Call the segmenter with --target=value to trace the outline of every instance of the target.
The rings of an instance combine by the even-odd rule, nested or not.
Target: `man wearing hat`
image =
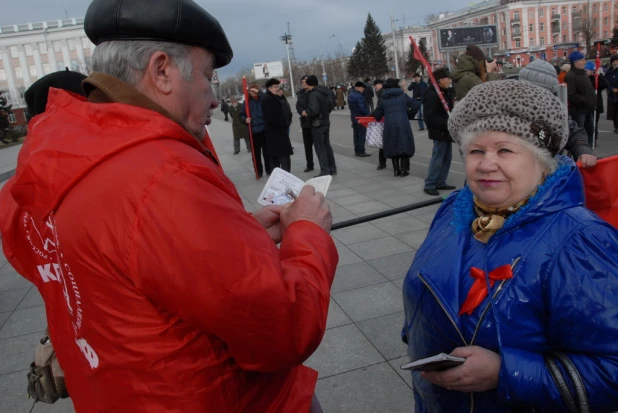
[[[429,165],[428,174],[425,180],[424,191],[427,195],[440,196],[439,190],[452,190],[456,187],[447,184],[446,180],[449,172],[452,158],[452,139],[448,129],[448,124],[449,114],[444,107],[437,91],[433,85],[429,85],[423,99],[423,104],[425,111],[425,120],[428,130],[428,136],[433,142],[432,156]],[[450,110],[452,110],[454,103],[454,92],[449,74],[448,68],[441,68],[434,71],[433,75]]]
[[[483,52],[477,45],[468,45],[464,54],[458,56],[456,68],[451,73],[450,77],[453,82],[457,100],[461,101],[473,87],[483,83],[482,76],[481,65],[484,65],[485,57]]]
[[[348,101],[353,131],[353,139],[355,154],[358,157],[367,157],[371,154],[367,154],[365,149],[366,133],[366,128],[359,124],[357,117],[366,117],[370,114],[364,95],[365,83],[358,81],[348,97]]]
[[[586,62],[584,55],[580,51],[575,51],[568,56],[572,67],[564,79],[567,85],[568,95],[568,105],[569,115],[578,125],[586,130],[589,142],[592,142],[594,125],[593,124],[593,113],[596,107],[596,98],[594,89],[584,69]]]
[[[265,167],[267,174],[269,174],[269,159],[264,151],[265,139],[265,123],[263,111],[262,100],[264,96],[258,83],[252,83],[248,85],[248,100],[250,116],[247,117],[246,106],[242,105],[239,117],[241,121],[246,123],[251,130],[251,135],[253,142],[253,155],[255,159],[258,175],[261,179]],[[264,160],[262,164],[262,156]]]
[[[606,72],[605,77],[608,83],[607,96],[608,94],[607,103],[607,118],[613,122],[614,134],[618,133],[618,55],[615,55],[610,58],[610,66]]]
[[[301,78],[301,89],[298,91],[297,96],[296,109],[299,116],[300,114],[300,121],[302,132],[306,161],[306,169],[302,172],[307,173],[314,170],[313,147],[313,141],[311,124],[311,120],[301,114],[307,109],[308,105],[309,92],[306,82],[308,75],[303,75]]]
[[[85,15],[85,32],[95,45],[93,72],[83,83],[86,99],[51,88],[46,112],[29,128],[29,152],[20,154],[16,175],[0,194],[3,200],[9,191],[23,215],[7,216],[7,204],[0,202],[0,220],[3,248],[10,263],[38,288],[45,302],[49,332],[76,411],[135,412],[308,412],[311,408],[318,373],[301,365],[318,346],[325,331],[330,292],[338,259],[337,250],[329,234],[332,218],[323,196],[306,186],[288,207],[270,207],[248,214],[232,182],[227,178],[205,128],[217,103],[211,85],[214,69],[229,64],[233,53],[218,21],[191,0],[152,0],[147,2],[94,0]]]
[[[289,136],[289,129],[291,117],[286,114],[282,100],[286,98],[278,96],[280,81],[273,78],[267,81],[265,85],[267,92],[262,100],[263,111],[265,123],[265,139],[264,154],[268,161],[266,165],[266,171],[269,176],[273,169],[278,167],[288,172],[291,170],[291,156],[293,152]]]

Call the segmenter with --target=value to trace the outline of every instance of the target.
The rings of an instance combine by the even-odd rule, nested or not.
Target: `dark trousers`
[[[383,149],[379,149],[379,165],[382,166],[386,166],[386,156],[385,158]]]
[[[278,156],[280,157],[275,156],[267,157],[269,158],[268,162],[266,166],[266,171],[268,175],[276,168],[278,167],[288,172],[292,171],[291,170],[291,158],[288,154],[288,156]]]
[[[612,121],[613,122],[613,126],[615,130],[618,129],[618,103],[614,103],[612,97],[608,97],[607,112],[607,119]]]
[[[236,137],[234,137],[234,153],[236,153],[240,152],[240,138]],[[247,151],[250,152],[251,150],[250,142],[248,137],[245,137],[244,139]]]
[[[330,143],[329,134],[330,125],[323,125],[316,128],[312,128],[313,139],[317,156],[320,166],[320,175],[329,175],[337,172],[334,154]]]
[[[428,175],[425,180],[424,189],[434,189],[446,185],[446,180],[449,172],[452,159],[452,143],[449,141],[443,141],[433,140],[433,147],[432,156],[429,164]]]
[[[261,177],[264,171],[264,165],[268,165],[268,159],[264,155],[264,164],[262,162],[262,154],[264,146],[265,138],[265,132],[259,133],[253,133],[253,141],[254,151],[253,155],[255,159],[256,164],[258,173]]]
[[[313,149],[313,143],[312,128],[307,128],[303,127],[302,130],[303,140],[305,152],[306,160],[306,166],[309,170],[314,168]]]
[[[418,120],[419,127],[420,129],[424,129],[425,125],[424,126],[423,111],[423,106],[422,103],[419,107],[416,117]]]
[[[594,117],[593,112],[587,112],[575,110],[570,110],[569,113],[571,117],[578,125],[586,130],[588,137],[589,145],[593,146],[592,145],[594,130]]]
[[[224,120],[227,122],[228,120],[228,112],[223,112],[225,116]]]
[[[353,131],[354,149],[356,155],[363,154],[365,153],[365,145],[367,128],[364,127],[358,123],[354,122],[352,124]]]
[[[369,99],[366,99],[366,102],[368,106],[370,113],[373,113],[374,111],[374,105],[373,98]]]

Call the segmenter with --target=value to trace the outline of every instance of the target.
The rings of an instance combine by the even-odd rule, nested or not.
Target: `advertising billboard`
[[[439,29],[440,49],[459,48],[463,48],[469,44],[474,44],[480,47],[485,46],[495,46],[498,44],[497,35],[497,29],[496,25],[485,25],[483,26],[473,26]]]
[[[283,77],[284,73],[282,61],[276,61],[270,62],[258,63],[254,64],[254,75],[256,80],[274,78]]]

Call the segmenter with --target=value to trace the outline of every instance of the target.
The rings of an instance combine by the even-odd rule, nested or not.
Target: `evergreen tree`
[[[380,30],[371,15],[369,13],[364,30],[363,48],[367,74],[373,77],[379,78],[388,73],[387,52],[386,45]]]
[[[420,65],[420,63],[414,56],[414,46],[410,41],[410,48],[407,56],[406,65],[406,71],[409,76],[407,77],[411,77],[414,73],[416,73]]]
[[[611,41],[611,45],[615,47],[617,47],[618,45],[618,26],[613,29],[613,35]]]
[[[351,56],[349,60],[348,69],[348,73],[351,77],[359,79],[366,75],[366,65],[365,54],[363,40],[362,38],[360,41],[358,41]]]
[[[430,63],[430,60],[428,52],[426,47],[425,42],[422,38],[418,43],[419,50],[424,58],[427,62],[428,63]],[[422,74],[423,73],[430,68],[422,67],[421,70]]]

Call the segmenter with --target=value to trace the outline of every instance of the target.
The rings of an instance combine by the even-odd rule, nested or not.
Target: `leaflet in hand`
[[[465,358],[452,356],[444,353],[441,353],[434,356],[418,360],[401,365],[400,368],[405,370],[422,371],[428,372],[431,371],[440,371],[455,367],[464,363],[466,359]]]
[[[279,168],[275,168],[269,178],[258,199],[258,203],[265,206],[270,205],[283,205],[293,201],[298,195],[303,187],[307,185],[311,185],[315,187],[316,192],[321,192],[325,197],[332,180],[332,176],[323,176],[310,179],[305,182],[293,175]]]

